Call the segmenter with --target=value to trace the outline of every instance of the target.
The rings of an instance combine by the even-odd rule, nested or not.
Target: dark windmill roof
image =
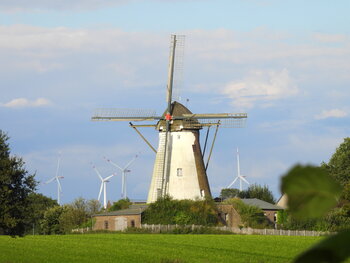
[[[283,208],[279,206],[272,204],[262,200],[254,198],[249,198],[247,199],[241,199],[245,204],[258,207],[263,210],[283,210]]]
[[[174,101],[171,105],[171,111],[170,113],[173,118],[173,120],[171,124],[171,131],[179,131],[185,129],[197,129],[195,130],[201,129],[199,121],[195,118],[193,118],[190,120],[176,119],[176,117],[184,117],[185,114],[193,114],[189,109],[182,104],[178,102]],[[160,120],[157,125],[157,130],[162,130],[162,126],[163,127],[164,130],[166,125],[166,120]],[[164,119],[167,112],[167,110],[165,110],[162,116]]]

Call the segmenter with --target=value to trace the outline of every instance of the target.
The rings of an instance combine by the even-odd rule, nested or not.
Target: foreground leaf
[[[341,193],[341,188],[327,173],[325,169],[309,165],[310,166],[305,166],[297,165],[288,172],[282,179],[282,192],[288,195],[288,208],[295,218],[317,218],[322,216],[337,204],[337,200]]]
[[[338,235],[331,236],[322,241],[310,249],[306,251],[296,258],[295,263],[311,263],[315,262],[319,263],[324,262],[330,263],[341,262],[350,257],[350,251],[349,247],[350,241],[350,230],[346,230],[337,234]]]

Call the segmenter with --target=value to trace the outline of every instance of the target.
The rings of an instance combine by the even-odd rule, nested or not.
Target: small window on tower
[[[183,176],[182,169],[183,168],[177,168],[177,175],[178,177],[182,177]]]
[[[177,135],[177,139],[180,139],[182,137],[179,135]]]

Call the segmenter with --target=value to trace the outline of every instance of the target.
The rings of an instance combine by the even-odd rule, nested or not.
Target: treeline
[[[55,205],[49,208],[44,212],[43,216],[37,223],[37,228],[36,233],[41,234],[62,234],[71,233],[72,229],[81,228],[92,227],[93,223],[92,215],[99,213],[101,210],[101,205],[99,201],[94,199],[90,200],[86,200],[82,198],[78,198],[70,204],[66,204],[62,206]]]
[[[231,198],[256,198],[273,204],[275,203],[275,199],[272,192],[271,191],[268,187],[267,185],[261,186],[257,184],[252,184],[245,190],[240,191],[239,189],[233,188],[225,188],[221,190],[220,197],[223,201],[224,200]]]
[[[100,211],[101,207],[100,203],[96,200],[86,200],[79,198],[70,204],[62,206],[59,206],[56,201],[50,198],[36,192],[36,188],[38,183],[35,179],[35,174],[29,174],[25,168],[23,160],[19,157],[15,156],[11,156],[10,151],[7,134],[0,130],[0,235],[22,236],[26,234],[58,234],[70,232],[73,228],[91,225],[91,215]]]
[[[278,217],[278,223],[281,228],[290,229],[328,231],[338,231],[350,229],[350,138],[345,138],[332,156],[328,163],[323,162],[319,167],[303,166],[298,165],[292,168],[287,174],[293,173],[297,174],[301,174],[304,169],[320,169],[329,175],[331,179],[339,185],[341,190],[341,193],[337,200],[337,205],[321,218],[307,219],[303,219],[293,216],[288,209],[284,211],[279,212]],[[313,183],[320,184],[317,180]]]

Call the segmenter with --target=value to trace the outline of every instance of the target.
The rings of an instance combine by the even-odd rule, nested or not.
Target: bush
[[[149,205],[149,206],[145,211],[142,216],[142,222],[149,224],[163,224],[161,225],[174,224],[183,225],[190,224],[210,226],[218,224],[218,213],[216,209],[215,203],[211,200],[200,200],[196,201],[190,200],[173,200],[169,197],[159,199],[155,202]]]

